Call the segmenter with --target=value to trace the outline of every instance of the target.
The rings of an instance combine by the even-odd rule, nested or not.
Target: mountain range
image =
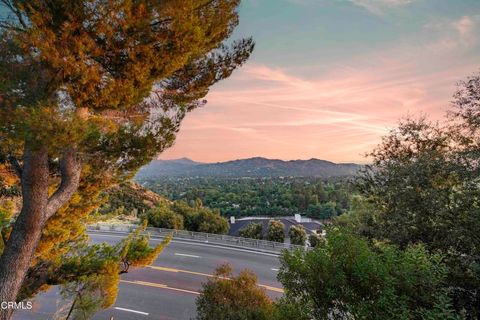
[[[190,159],[186,158],[171,160],[154,160],[149,164],[140,169],[135,179],[142,180],[163,177],[170,177],[174,176],[183,177],[283,177],[320,177],[325,178],[334,177],[351,176],[356,174],[362,165],[351,163],[335,163],[318,159],[284,161],[276,159],[270,159],[259,157],[252,158],[213,163],[206,163],[196,162]]]

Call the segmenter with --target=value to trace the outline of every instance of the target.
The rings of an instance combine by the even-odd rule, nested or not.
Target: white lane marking
[[[278,272],[280,270],[276,268],[271,268],[272,271],[274,271]]]
[[[189,257],[196,258],[200,258],[200,256],[193,255],[187,254],[176,253],[173,255],[180,256]]]
[[[249,253],[263,255],[265,256],[278,257],[280,256],[280,254],[276,254],[256,251],[236,248],[217,245],[209,245],[192,241],[193,242],[177,240],[173,240],[170,242],[175,243],[179,243],[193,245],[208,247],[217,248],[232,251],[236,251]],[[123,236],[111,234],[102,234],[88,231],[93,235],[98,236],[111,237],[122,238],[122,239],[126,237],[126,235],[121,235]],[[163,239],[155,238],[157,237],[152,237],[151,240],[154,241],[163,241]]]
[[[135,313],[140,314],[147,316],[150,314],[145,312],[144,312],[130,309],[118,307],[114,307],[114,309],[120,310],[123,311]]]

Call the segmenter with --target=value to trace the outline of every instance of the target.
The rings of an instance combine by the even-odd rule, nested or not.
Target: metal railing
[[[279,253],[283,250],[305,249],[306,247],[298,245],[262,240],[253,239],[216,234],[171,229],[147,227],[146,229],[152,236],[163,237],[172,234],[175,239],[180,239],[200,241],[207,243],[254,249],[262,251],[271,251]],[[128,224],[111,224],[100,223],[88,226],[88,230],[123,232],[130,232],[138,228],[138,225]]]

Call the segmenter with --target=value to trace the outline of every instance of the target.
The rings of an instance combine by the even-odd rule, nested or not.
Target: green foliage
[[[183,217],[185,224],[185,228],[190,231],[203,232],[209,233],[224,234],[228,233],[229,226],[226,218],[220,216],[220,213],[203,206],[200,201],[195,201],[193,207],[189,206],[185,201],[176,201],[171,205],[171,209],[177,214]]]
[[[480,265],[480,240],[477,235],[480,228],[480,171],[477,164],[480,157],[479,149],[474,137],[469,138],[469,134],[462,129],[454,126],[441,127],[424,119],[416,120],[407,119],[383,139],[383,143],[372,153],[373,163],[361,177],[359,181],[359,188],[364,198],[355,206],[351,215],[338,220],[342,223],[349,224],[360,234],[374,239],[387,240],[404,248],[412,243],[423,243],[431,252],[441,251],[445,256],[445,261],[449,267],[449,282],[454,289],[456,307],[460,310],[464,308],[479,317],[480,277],[478,265]]]
[[[144,234],[147,224],[145,220],[143,224],[133,232],[117,246],[121,247],[119,256],[123,265],[122,273],[127,273],[130,266],[137,267],[147,266],[151,264],[171,241],[172,236],[167,237],[159,244],[155,247],[151,248],[149,244],[150,240],[150,234]]]
[[[233,276],[232,270],[229,265],[223,265],[217,268],[214,279],[210,279],[202,287],[200,296],[196,299],[197,311],[197,320],[208,320],[212,319],[221,320],[267,320],[272,319],[273,309],[273,304],[263,288],[257,286],[257,276],[250,271],[244,270],[237,276]]]
[[[307,235],[305,230],[303,226],[301,225],[292,225],[289,230],[288,233],[290,239],[290,243],[296,245],[305,245],[305,243],[307,239]]]
[[[248,59],[253,47],[252,39],[228,40],[238,23],[238,0],[132,1],[35,1],[8,1],[9,19],[0,21],[0,160],[2,169],[5,161],[10,169],[29,161],[28,152],[34,151],[49,161],[49,166],[33,180],[47,181],[49,194],[45,193],[39,203],[46,203],[55,191],[67,185],[69,192],[58,203],[63,207],[57,211],[57,205],[44,219],[37,219],[28,227],[42,235],[42,240],[35,239],[21,249],[36,248],[33,261],[25,261],[17,274],[7,273],[13,283],[22,282],[26,270],[30,266],[23,290],[33,294],[47,283],[39,283],[44,274],[57,269],[67,257],[66,252],[84,254],[85,226],[89,219],[89,214],[103,203],[101,191],[130,177],[144,164],[173,144],[181,122],[189,111],[206,103],[204,99],[212,85],[225,78]],[[75,170],[61,170],[67,153],[75,159]],[[21,227],[12,229],[20,235],[16,239],[34,239],[26,236]],[[20,213],[27,221],[32,218],[29,210]],[[82,289],[72,280],[73,290],[81,293]],[[80,185],[75,182],[81,170]],[[15,261],[14,252],[8,261]],[[33,208],[45,213],[44,208]],[[89,284],[85,288],[98,288]],[[3,258],[1,267],[6,265]],[[40,221],[48,221],[45,226]]]
[[[313,217],[313,218],[329,220],[337,216],[339,213],[337,209],[337,206],[335,202],[329,201],[329,202],[321,204],[314,205],[310,205],[307,210],[307,213],[309,217]]]
[[[70,311],[71,316],[75,319],[89,319],[97,311],[102,308],[108,308],[114,303],[118,292],[118,286],[120,270],[120,259],[115,248],[105,245],[80,248],[75,252],[76,256],[66,257],[65,262],[56,270],[56,274],[51,276],[50,281],[55,280],[53,283],[62,285],[62,294],[65,299],[72,299],[72,303]]]
[[[62,287],[61,293],[64,299],[73,299],[69,311],[65,319],[79,319],[86,320],[91,319],[96,312],[103,307],[105,299],[108,293],[104,289],[111,284],[108,282],[112,280],[102,275],[97,274],[86,277],[80,277],[75,281],[71,281]]]
[[[434,306],[432,309],[422,310],[421,315],[422,319],[427,320],[457,320],[468,319],[466,315],[463,311],[459,313],[455,310],[455,306],[452,302],[451,294],[451,290],[449,291],[448,289],[440,292],[437,300],[434,304]]]
[[[292,301],[284,296],[275,302],[273,315],[271,319],[278,320],[312,320],[308,310],[301,303],[297,301]]]
[[[290,216],[298,213],[305,214],[313,218],[326,219],[339,215],[349,210],[351,195],[354,191],[348,179],[327,180],[318,178],[254,178],[248,179],[215,177],[199,178],[184,178],[166,177],[159,179],[140,179],[143,185],[160,194],[172,200],[183,200],[190,203],[200,199],[205,206],[219,210],[223,216]]]
[[[367,199],[360,196],[357,196],[353,198],[351,211],[341,216],[335,218],[334,224],[340,226],[353,230],[357,233],[370,238],[374,238],[378,233],[378,225],[377,227],[378,216],[380,213],[380,209],[373,203]]]
[[[184,221],[185,228],[190,231],[198,231],[199,228],[198,211],[193,203],[194,206],[191,206],[187,203],[183,201],[174,201],[171,206],[171,210],[172,210],[177,214],[183,217]]]
[[[358,185],[361,196],[354,199],[351,213],[338,217],[334,223],[349,228],[358,234],[365,236],[374,241],[378,240],[393,243],[405,248],[411,244],[422,243],[430,252],[441,252],[448,269],[447,285],[450,293],[454,298],[454,308],[459,312],[464,312],[471,318],[480,318],[480,240],[477,233],[480,227],[480,137],[479,133],[480,95],[480,75],[478,73],[460,82],[452,104],[453,110],[449,112],[450,119],[443,123],[433,123],[424,118],[403,120],[398,127],[383,138],[382,142],[370,155],[373,160],[359,179]],[[433,311],[425,318],[452,318],[450,307],[445,312],[445,302]]]
[[[155,208],[148,210],[145,215],[150,226],[163,228],[176,229],[185,229],[190,231],[210,233],[220,234],[224,234],[228,233],[229,226],[227,220],[217,212],[213,211],[208,208],[200,206],[191,207],[186,203],[182,201],[176,201],[172,203],[161,203]]]
[[[148,224],[154,227],[172,229],[176,229],[181,230],[184,226],[183,221],[183,217],[177,214],[170,209],[169,205],[165,204],[160,204],[155,208],[151,209],[145,213],[148,220]]]
[[[285,230],[285,226],[281,221],[275,220],[270,220],[268,225],[268,229],[266,237],[266,240],[270,241],[279,242],[283,243],[285,238],[285,233],[284,228]]]
[[[67,299],[71,299],[72,303],[69,312],[71,318],[78,319],[90,319],[93,314],[101,308],[108,308],[114,303],[118,292],[119,274],[128,272],[130,267],[141,267],[149,265],[154,261],[170,241],[171,237],[167,238],[154,248],[149,246],[150,235],[145,233],[146,223],[116,245],[112,246],[105,244],[96,245],[78,244],[64,256],[59,264],[55,266],[50,260],[36,265],[36,274],[41,273],[49,285],[62,285],[62,295]],[[45,283],[29,276],[23,288],[22,297],[27,298],[35,294],[35,289],[39,289]]]
[[[249,223],[248,225],[243,228],[239,230],[239,236],[241,237],[253,239],[262,239],[263,237],[263,224],[261,223]]]
[[[278,277],[286,291],[285,299],[279,304],[287,304],[286,308],[299,308],[298,313],[308,314],[308,319],[352,318],[357,319],[422,319],[424,314],[434,315],[439,306],[445,310],[441,312],[453,312],[449,305],[451,301],[445,293],[443,287],[447,272],[441,256],[437,254],[431,254],[421,245],[409,246],[403,251],[394,246],[378,243],[371,247],[367,241],[341,229],[333,228],[327,230],[327,239],[314,249],[310,251],[297,250],[292,252],[285,251],[281,258],[281,267]]]
[[[323,244],[324,239],[323,239],[321,235],[314,233],[313,233],[309,235],[308,239],[311,247],[316,247]]]
[[[224,234],[228,233],[229,227],[227,220],[223,216],[222,218],[218,212],[214,212],[209,209],[205,208],[200,208],[200,209],[195,218],[196,222],[195,223],[198,227],[197,231],[200,232],[219,234]]]
[[[120,215],[135,215],[135,213],[140,215],[144,213],[148,210],[154,207],[159,203],[164,203],[168,202],[167,200],[147,189],[131,181],[127,181],[102,192],[102,196],[105,196],[109,200],[98,209],[99,213],[103,215],[107,214],[111,214],[115,216]]]
[[[11,220],[13,216],[13,207],[12,203],[7,201],[5,204],[0,206],[0,256],[2,252],[3,252],[5,243],[7,240],[9,235],[10,229]]]

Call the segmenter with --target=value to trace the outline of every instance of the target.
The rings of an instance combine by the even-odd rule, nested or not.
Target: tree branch
[[[174,20],[171,18],[167,18],[160,20],[153,22],[152,22],[150,26],[157,26],[166,23],[172,22]],[[217,0],[210,0],[205,3],[201,5],[200,5],[193,10],[197,11],[200,11],[205,8],[209,6],[215,2]]]
[[[167,18],[157,21],[151,23],[150,26],[152,27],[160,25],[166,23],[173,21],[173,19],[171,18]]]
[[[22,166],[21,166],[16,157],[9,155],[7,158],[8,161],[15,171],[15,172],[19,178],[21,178],[23,170]]]
[[[18,27],[13,24],[6,21],[0,21],[0,28],[7,29],[5,30],[10,30],[20,32],[24,32],[24,29],[22,29]]]
[[[25,29],[22,29],[20,28],[16,28],[18,32],[19,31],[25,31],[26,28],[27,30],[28,28],[28,26],[23,17],[21,11],[17,8],[15,6],[10,0],[0,0],[0,3],[3,3],[5,7],[6,7],[17,17],[18,21],[21,25]],[[12,28],[12,26],[9,27]]]
[[[54,214],[68,201],[77,190],[79,185],[81,169],[81,165],[77,157],[76,151],[73,147],[69,147],[64,152],[63,157],[60,163],[61,181],[60,185],[58,188],[48,201],[46,213],[46,219],[49,219]]]

